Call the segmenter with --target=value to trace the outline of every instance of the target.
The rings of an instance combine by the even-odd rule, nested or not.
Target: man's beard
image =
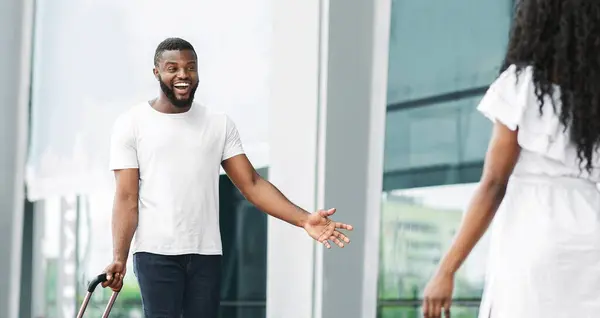
[[[174,106],[180,108],[185,108],[190,107],[194,99],[195,92],[198,86],[198,83],[194,86],[190,88],[189,98],[185,99],[177,99],[173,89],[169,88],[169,86],[163,82],[161,77],[159,75],[159,81],[161,89],[165,95]]]

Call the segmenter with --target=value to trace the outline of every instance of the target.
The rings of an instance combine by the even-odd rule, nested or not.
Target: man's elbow
[[[260,191],[260,185],[262,181],[264,181],[256,172],[255,174],[240,186],[239,189],[242,194],[248,201],[253,202],[254,202],[254,200],[258,195]]]

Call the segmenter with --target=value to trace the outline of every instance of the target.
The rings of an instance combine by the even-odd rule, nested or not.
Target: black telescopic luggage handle
[[[102,283],[107,281],[107,276],[105,273],[98,275],[95,279],[90,282],[88,286],[86,295],[84,299],[81,307],[78,313],[77,318],[82,318],[84,314],[90,300],[92,294],[98,285]],[[108,318],[108,317],[116,299],[118,295],[118,292],[113,292],[104,312],[101,318]]]

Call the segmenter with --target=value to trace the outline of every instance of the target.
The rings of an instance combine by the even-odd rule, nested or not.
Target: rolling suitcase
[[[90,299],[94,291],[99,284],[103,282],[107,281],[106,274],[100,274],[93,280],[89,283],[86,295],[78,313],[77,318],[82,318],[84,314]],[[101,318],[106,318],[108,317],[116,299],[118,295],[118,292],[114,292],[111,296],[104,312]]]

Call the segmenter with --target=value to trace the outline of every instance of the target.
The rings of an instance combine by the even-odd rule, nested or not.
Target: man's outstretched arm
[[[322,243],[329,249],[330,245],[328,241],[332,241],[340,247],[344,247],[344,242],[348,243],[349,239],[338,230],[342,229],[351,230],[353,226],[330,220],[329,217],[335,213],[335,209],[323,210],[312,214],[294,204],[289,200],[273,185],[258,174],[249,161],[246,155],[241,154],[222,161],[223,168],[236,187],[240,190],[244,197],[258,208],[270,215],[296,226],[304,228],[311,237]]]

